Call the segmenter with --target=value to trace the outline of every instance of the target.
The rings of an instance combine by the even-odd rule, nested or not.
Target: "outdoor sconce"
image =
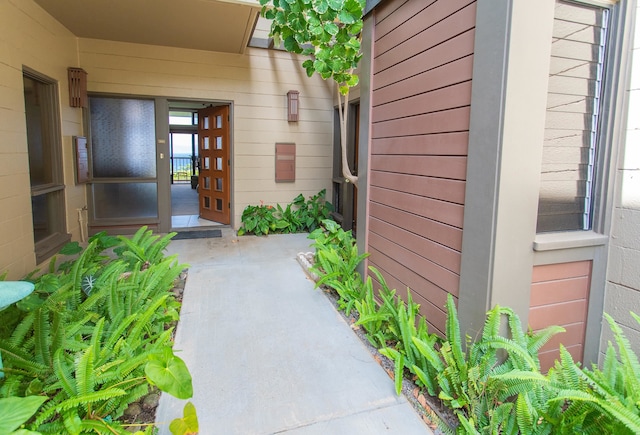
[[[68,67],[69,95],[70,107],[79,107],[88,108],[87,82],[87,73],[82,68]]]
[[[288,122],[297,122],[299,118],[299,91],[294,90],[290,90],[287,94]]]

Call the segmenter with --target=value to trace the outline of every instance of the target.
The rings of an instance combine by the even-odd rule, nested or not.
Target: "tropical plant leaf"
[[[41,396],[29,396],[25,397],[16,397],[0,398],[0,434],[9,434],[18,428],[33,416],[40,407],[49,398]]]
[[[171,348],[166,348],[162,354],[151,356],[151,360],[145,365],[145,373],[149,382],[156,386],[161,390],[170,394],[179,399],[186,399],[191,398],[193,394],[192,379],[187,367],[183,360],[173,354]]]
[[[170,424],[169,429],[173,435],[188,435],[197,434],[199,431],[199,426],[195,406],[189,401],[185,406],[183,412],[183,418],[174,419]]]

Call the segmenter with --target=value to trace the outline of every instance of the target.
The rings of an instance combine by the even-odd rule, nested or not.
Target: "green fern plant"
[[[171,240],[177,234],[174,232],[169,233],[161,237],[155,234],[145,226],[142,226],[131,238],[124,236],[117,236],[122,245],[115,248],[114,252],[133,266],[137,264],[139,268],[148,266],[161,260],[164,256],[164,252]]]
[[[497,306],[488,312],[481,337],[474,342],[467,338],[467,350],[464,349],[454,301],[450,294],[447,301],[446,340],[437,348],[417,338],[412,339],[419,352],[424,355],[435,372],[439,391],[438,397],[457,413],[460,423],[458,433],[550,433],[551,424],[539,425],[542,415],[537,412],[538,396],[542,394],[539,379],[545,379],[541,373],[536,351],[554,334],[561,331],[561,327],[552,327],[538,333],[524,334],[518,316],[510,309]],[[534,375],[526,381],[507,389],[504,384],[506,375],[515,371]],[[506,317],[508,333],[506,337],[499,333]],[[548,397],[544,396],[542,402],[546,403]]]
[[[569,433],[576,428],[583,433],[601,433],[634,434],[640,433],[640,363],[623,331],[610,315],[603,314],[613,332],[617,350],[610,341],[601,368],[595,365],[588,369],[582,369],[575,363],[567,350],[561,346],[561,357],[549,374],[549,382],[557,394],[549,400],[550,404],[563,409],[562,413],[557,413],[548,418],[561,433]],[[631,312],[632,317],[640,324],[640,317]]]
[[[11,307],[14,313],[23,313],[9,337],[0,338],[0,350],[4,356],[6,378],[0,384],[0,397],[20,397],[34,394],[45,395],[50,398],[24,427],[43,434],[129,433],[117,420],[129,404],[146,394],[150,385],[156,385],[164,391],[186,399],[192,394],[191,379],[184,362],[175,356],[171,348],[172,328],[167,325],[176,320],[179,306],[170,290],[175,279],[185,266],[178,263],[176,257],[164,257],[162,253],[171,237],[155,237],[145,229],[140,229],[129,243],[103,235],[92,239],[87,247],[70,266],[36,279],[37,298],[21,310],[20,306]],[[102,252],[115,246],[124,248],[117,257]],[[90,280],[90,292],[86,287]]]

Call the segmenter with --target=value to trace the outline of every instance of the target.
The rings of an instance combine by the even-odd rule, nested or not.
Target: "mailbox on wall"
[[[275,182],[295,182],[295,143],[276,143],[275,162]]]

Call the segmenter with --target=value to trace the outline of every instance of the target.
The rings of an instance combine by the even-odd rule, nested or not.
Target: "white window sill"
[[[534,251],[546,251],[566,249],[586,247],[599,246],[605,245],[608,241],[609,237],[592,231],[576,231],[574,232],[567,232],[551,233],[537,234],[534,241],[533,246]]]

